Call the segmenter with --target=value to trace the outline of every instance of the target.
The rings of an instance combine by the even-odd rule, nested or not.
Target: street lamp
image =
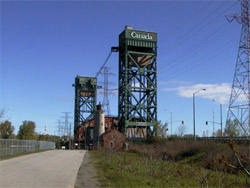
[[[204,91],[207,89],[201,89],[199,90],[194,93],[193,94],[193,120],[194,134],[194,140],[196,140],[195,127],[195,94],[196,94],[202,90]]]
[[[222,138],[222,104],[220,103],[219,102],[220,106],[220,118],[221,122],[220,120],[221,128],[221,135],[220,135]],[[214,102],[215,102],[214,98],[213,101]],[[217,102],[218,102],[218,101],[217,100]]]
[[[170,113],[170,117],[171,127],[171,137],[172,135],[172,112],[166,109],[164,110],[167,111]]]

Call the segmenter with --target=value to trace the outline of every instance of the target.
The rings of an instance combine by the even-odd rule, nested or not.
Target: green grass
[[[49,150],[40,150],[36,151],[30,152],[21,153],[13,155],[5,156],[0,156],[0,161],[3,160],[5,160],[18,157],[27,155],[37,153],[48,151]]]
[[[184,163],[184,161],[176,163],[168,161],[159,160],[148,157],[136,153],[118,152],[98,151],[94,151],[90,153],[93,162],[98,171],[98,175],[103,186],[106,187],[172,187],[247,187],[246,180],[247,182],[247,176],[244,174],[240,175],[236,175],[230,174],[223,172],[216,172],[211,170],[207,170],[191,164]],[[193,158],[189,160],[197,160]]]

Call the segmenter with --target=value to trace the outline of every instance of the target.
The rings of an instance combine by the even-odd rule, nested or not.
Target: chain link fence
[[[43,141],[25,140],[7,139],[0,139],[0,157],[11,156],[16,155],[22,153],[32,152],[36,151],[43,150],[55,149],[55,143],[53,142]]]

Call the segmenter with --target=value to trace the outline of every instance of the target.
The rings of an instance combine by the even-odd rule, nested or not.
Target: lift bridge
[[[90,117],[95,112],[96,108],[97,78],[110,57],[112,52],[119,52],[119,70],[118,103],[118,130],[126,135],[127,138],[136,139],[146,139],[152,126],[157,122],[157,65],[156,61],[157,53],[157,33],[137,30],[133,30],[131,26],[126,26],[124,31],[119,36],[119,47],[112,47],[108,56],[100,70],[95,77],[87,77],[77,76],[75,79],[75,111],[74,134],[78,136],[77,130],[83,123],[86,119],[86,117]]]
[[[118,110],[119,130],[124,133],[128,138],[137,139],[146,139],[150,128],[156,123],[157,119],[157,66],[156,62],[157,52],[157,33],[137,30],[133,30],[131,26],[126,26],[124,31],[119,36],[119,85]]]
[[[75,84],[73,84],[73,87],[75,87],[75,99],[74,126],[74,132],[75,140],[80,141],[80,137],[84,137],[80,133],[78,128],[82,125],[85,120],[89,119],[96,110],[97,83],[97,79],[96,77],[92,77],[76,76],[75,80]]]

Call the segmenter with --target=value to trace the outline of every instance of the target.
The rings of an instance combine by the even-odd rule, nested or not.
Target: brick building
[[[107,131],[101,135],[100,135],[99,139],[100,145],[107,149],[112,149],[116,150],[121,149],[124,145],[126,141],[126,135],[116,130],[110,130],[108,131]]]

